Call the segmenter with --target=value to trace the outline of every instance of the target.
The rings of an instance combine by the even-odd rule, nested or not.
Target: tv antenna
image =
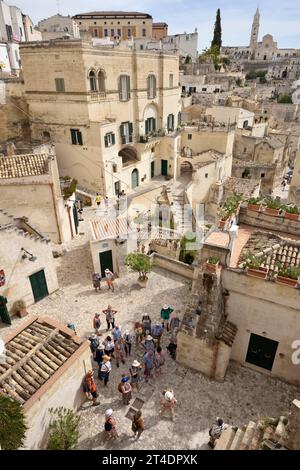
[[[60,13],[60,0],[56,0],[57,6],[57,11],[59,15]]]

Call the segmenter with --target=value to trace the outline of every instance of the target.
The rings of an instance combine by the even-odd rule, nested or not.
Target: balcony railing
[[[140,135],[139,142],[142,143],[146,143],[151,141],[156,138],[162,137],[166,134],[164,130],[157,130],[159,131],[154,131],[144,135]]]
[[[106,99],[106,92],[102,91],[103,92],[98,92],[94,91],[96,92],[91,92],[89,93],[90,99],[93,102],[97,102],[102,101]]]

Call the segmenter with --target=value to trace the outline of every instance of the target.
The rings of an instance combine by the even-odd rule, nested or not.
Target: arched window
[[[103,71],[101,69],[98,74],[98,88],[100,92],[105,92],[105,75]]]
[[[97,91],[97,85],[96,76],[94,71],[90,71],[89,76],[90,86],[90,90],[93,91]]]
[[[152,75],[149,75],[147,79],[147,83],[148,99],[154,99],[156,96],[156,79],[155,75],[151,74]]]
[[[130,98],[130,77],[127,75],[121,75],[119,78],[119,97],[120,101],[128,101]]]
[[[137,169],[135,169],[132,171],[131,178],[131,185],[132,189],[135,189],[139,184],[139,173]]]

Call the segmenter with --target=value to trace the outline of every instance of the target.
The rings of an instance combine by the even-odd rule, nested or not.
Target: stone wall
[[[182,262],[157,253],[155,253],[150,256],[153,260],[154,266],[158,266],[168,271],[181,275],[186,278],[190,279],[194,279],[194,266],[188,265]]]
[[[282,215],[278,216],[274,216],[268,215],[263,212],[257,212],[248,210],[246,207],[241,207],[239,214],[239,223],[257,227],[265,230],[269,230],[277,232],[283,232],[287,234],[299,236],[300,232],[300,221],[289,220]]]
[[[26,101],[24,82],[19,79],[10,80],[8,79],[4,81],[5,103],[0,106],[0,141],[4,141],[17,138],[24,139],[28,139],[30,135],[29,114],[28,105]]]

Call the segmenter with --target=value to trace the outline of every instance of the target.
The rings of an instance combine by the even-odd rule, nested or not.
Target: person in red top
[[[83,386],[86,396],[88,399],[90,395],[92,396],[93,406],[95,406],[99,404],[99,402],[97,402],[98,393],[97,392],[97,387],[94,378],[92,369],[91,371],[90,369],[85,376]]]

